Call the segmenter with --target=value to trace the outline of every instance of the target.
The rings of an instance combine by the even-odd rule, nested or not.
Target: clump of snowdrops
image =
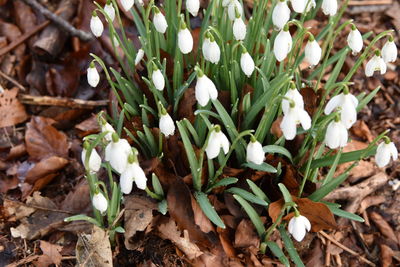
[[[286,265],[287,260],[280,248],[269,240],[271,233],[278,227],[286,247],[294,247],[286,231],[300,243],[312,226],[309,219],[300,212],[293,197],[303,197],[306,181],[317,183],[318,189],[306,197],[316,203],[342,183],[359,160],[375,155],[376,164],[382,168],[397,158],[397,150],[392,141],[382,133],[366,149],[345,153],[341,150],[350,142],[348,132],[357,120],[357,114],[374,96],[380,88],[357,95],[352,94],[352,77],[366,60],[365,73],[366,77],[385,74],[387,63],[396,61],[397,49],[390,30],[374,36],[372,32],[361,35],[354,22],[340,20],[348,3],[335,0],[299,0],[255,1],[251,18],[245,16],[241,0],[210,0],[207,6],[201,8],[198,0],[163,1],[163,5],[158,5],[152,0],[145,5],[142,1],[122,0],[121,7],[131,15],[138,31],[141,47],[137,48],[127,37],[121,22],[120,10],[115,1],[111,0],[103,7],[97,4],[89,26],[96,37],[102,37],[106,25],[121,68],[117,70],[110,68],[95,54],[87,72],[88,83],[95,88],[101,79],[99,72],[100,68],[119,102],[110,117],[99,114],[100,134],[85,137],[82,158],[90,186],[95,218],[79,215],[67,220],[86,219],[113,232],[123,232],[117,221],[123,196],[131,193],[133,183],[159,202],[159,211],[166,215],[168,209],[162,186],[156,175],[151,173],[151,183],[141,167],[141,161],[157,157],[162,161],[168,161],[163,152],[165,140],[175,135],[183,144],[190,167],[194,196],[205,214],[215,225],[224,229],[225,225],[206,196],[217,187],[226,188],[241,205],[253,223],[262,240],[261,250],[268,248]],[[249,191],[233,187],[239,179],[223,175],[225,167],[254,169],[274,176],[284,200],[278,221],[265,226],[252,204],[268,207],[270,201],[266,193],[254,182],[248,179]],[[281,181],[282,163],[272,165],[267,161],[273,155],[295,166],[302,175],[297,196],[292,195]],[[186,91],[193,87],[196,101],[193,120],[180,116],[178,110]],[[306,86],[316,92],[321,91],[319,102],[311,115],[305,108],[306,100],[301,93]],[[328,21],[316,36],[303,23],[315,17],[321,8]],[[348,31],[347,43],[338,51],[332,52],[334,42],[343,31]],[[327,205],[334,214],[357,220],[362,218],[339,209],[337,205]],[[355,63],[343,78],[339,78],[346,57],[355,57]],[[195,31],[199,38],[198,44],[194,41],[191,20],[197,16],[201,18],[201,28]],[[299,149],[292,153],[285,147],[287,141],[302,137]],[[337,165],[346,162],[354,162],[341,175],[334,177]],[[97,174],[101,166],[107,170],[109,181],[108,185],[98,179]],[[133,120],[140,121],[140,128],[123,127]],[[376,46],[381,39],[387,40],[382,48]],[[297,256],[290,252],[291,259],[299,264]],[[228,104],[221,104],[221,95],[228,99]],[[282,133],[270,130],[276,124]],[[327,174],[321,178],[321,168],[327,169]],[[306,70],[299,68],[303,62],[309,66]],[[369,38],[369,45],[365,47],[363,40]],[[323,79],[329,68],[329,78]],[[291,219],[281,219],[292,213]],[[124,58],[116,49],[122,49]]]

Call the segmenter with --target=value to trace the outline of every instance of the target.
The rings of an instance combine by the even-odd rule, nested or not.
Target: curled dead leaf
[[[24,107],[17,98],[18,88],[14,88],[10,90],[4,90],[4,92],[0,94],[0,128],[11,126],[13,126],[26,120],[28,117]]]

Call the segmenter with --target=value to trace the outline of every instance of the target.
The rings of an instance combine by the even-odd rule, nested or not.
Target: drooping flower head
[[[159,102],[160,110],[161,110],[160,113],[159,128],[162,133],[167,137],[174,134],[175,129],[175,125],[174,122],[171,117],[165,109],[163,105],[160,103]]]
[[[311,230],[311,224],[307,217],[300,215],[300,214],[296,209],[295,215],[290,220],[288,225],[288,229],[289,233],[293,236],[296,241],[301,242],[304,238],[307,232]]]
[[[114,132],[112,135],[112,141],[106,146],[105,151],[105,160],[109,162],[111,166],[116,172],[120,173],[124,172],[127,165],[128,159],[128,157],[131,153],[131,147],[127,140],[118,137],[117,133]]]
[[[274,44],[273,51],[276,58],[279,62],[283,61],[291,50],[292,48],[292,38],[289,31],[289,27],[287,23],[283,29],[279,32],[274,41]]]
[[[253,59],[247,51],[247,49],[243,46],[242,48],[243,50],[241,55],[240,64],[242,70],[245,74],[249,78],[252,74],[255,68],[255,64]]]
[[[381,168],[389,164],[390,160],[393,159],[393,161],[397,160],[398,158],[398,151],[395,145],[388,137],[384,137],[384,142],[382,142],[378,145],[377,150],[375,157],[376,164]]]
[[[357,111],[356,109],[358,105],[358,99],[353,95],[349,91],[347,87],[345,87],[343,92],[335,96],[329,100],[324,110],[325,115],[329,115],[333,111],[340,108],[340,112],[341,116],[340,121],[345,125],[347,129],[351,128],[354,123],[356,122],[357,118]]]
[[[109,0],[107,0],[106,5],[104,7],[104,11],[110,19],[112,23],[113,22],[115,18],[115,10],[111,1]]]
[[[261,143],[257,141],[257,140],[252,134],[251,139],[247,146],[246,151],[246,158],[247,162],[252,163],[259,165],[263,163],[265,158],[265,153],[264,151]]]
[[[198,103],[203,107],[207,105],[210,100],[216,100],[218,96],[218,92],[214,84],[204,73],[200,68],[196,67],[195,69],[197,73],[197,80],[195,88],[195,97]]]
[[[92,87],[96,87],[98,84],[100,80],[100,76],[96,68],[94,61],[93,60],[90,64],[88,69],[87,70],[87,78],[88,84]]]
[[[214,64],[218,63],[220,59],[220,53],[221,55],[220,49],[218,45],[215,40],[214,36],[210,33],[210,31],[205,32],[205,37],[203,41],[202,48],[204,59]]]
[[[135,59],[135,66],[138,65],[139,62],[143,59],[144,55],[144,51],[141,47],[137,52]]]
[[[125,11],[129,11],[133,6],[134,4],[134,0],[120,0],[120,2],[122,6]]]
[[[229,3],[227,4],[228,16],[231,21],[234,21],[238,16],[241,18],[243,14],[243,10],[242,6],[238,0],[229,0]]]
[[[296,85],[293,81],[290,83],[290,87],[289,89],[282,100],[282,109],[284,113],[287,113],[289,111],[290,105],[290,101],[294,101],[295,104],[297,108],[304,109],[304,101],[302,96],[296,87]]]
[[[355,55],[361,51],[363,46],[363,40],[361,34],[358,30],[354,24],[351,24],[351,30],[347,38],[347,42],[352,51],[352,54]]]
[[[385,44],[382,49],[382,57],[385,63],[391,62],[395,62],[397,58],[398,51],[392,35],[390,35],[388,40]]]
[[[338,148],[339,147],[343,147],[347,145],[348,137],[348,132],[346,126],[341,122],[340,117],[341,116],[336,116],[334,120],[329,123],[327,129],[325,136],[324,142],[329,148],[334,149]]]
[[[208,158],[212,159],[216,158],[219,154],[221,149],[222,149],[225,155],[229,152],[229,148],[230,144],[228,139],[222,131],[220,126],[216,125],[211,131],[210,136],[209,135],[207,146],[205,150]]]
[[[180,29],[178,33],[178,46],[182,54],[187,54],[191,52],[193,48],[193,38],[184,20],[183,16],[182,16],[180,25]]]
[[[159,33],[163,34],[165,33],[168,26],[167,22],[164,15],[161,12],[155,5],[154,8],[154,12],[153,23],[155,28]]]
[[[97,152],[95,148],[94,148],[90,151],[90,155],[88,155],[88,152],[90,145],[86,140],[83,145],[83,149],[81,155],[81,159],[84,166],[86,170],[87,170],[91,173],[95,173],[99,171],[101,166],[101,158]]]
[[[322,5],[321,7],[324,14],[327,15],[332,16],[336,15],[338,9],[338,5],[337,0],[323,0]]]
[[[163,91],[165,86],[165,80],[163,75],[161,71],[153,61],[153,65],[152,80],[153,83],[155,88],[160,91]]]
[[[322,50],[312,34],[310,32],[310,36],[309,39],[305,48],[305,59],[310,65],[312,67],[318,64],[321,58],[322,52]]]
[[[122,173],[120,177],[120,181],[121,191],[125,194],[129,194],[132,190],[132,185],[134,181],[136,185],[139,189],[145,190],[146,188],[147,179],[145,174],[142,168],[140,167],[139,162],[137,157],[138,153],[139,152],[135,149],[137,148],[132,148],[132,150],[127,160],[127,165],[124,172]]]
[[[279,30],[283,29],[283,28],[289,20],[290,18],[290,10],[287,4],[286,0],[279,0],[273,10],[272,16],[272,20],[274,25],[277,30]]]
[[[233,32],[235,40],[239,41],[243,41],[245,39],[247,31],[246,26],[239,12],[237,10],[239,9],[236,9],[236,18],[234,19],[233,26]]]
[[[304,109],[297,105],[295,101],[289,99],[289,108],[285,110],[282,108],[284,115],[280,127],[286,140],[292,140],[295,138],[297,131],[297,125],[300,123],[304,130],[308,130],[311,126],[311,119],[308,113]],[[283,105],[283,99],[282,102]]]
[[[98,16],[96,11],[93,11],[92,16],[90,22],[90,28],[92,32],[95,37],[99,37],[102,35],[104,28],[103,24],[101,20]]]
[[[108,203],[107,199],[105,197],[101,191],[100,193],[98,188],[97,191],[98,192],[95,192],[92,198],[92,203],[94,207],[95,208],[103,214],[104,213],[107,211]]]
[[[365,75],[368,77],[374,76],[373,75],[375,71],[379,71],[381,75],[385,74],[387,69],[386,63],[385,62],[381,56],[381,54],[379,50],[376,50],[374,55],[367,63],[365,70]]]
[[[200,1],[198,0],[186,0],[186,7],[190,14],[191,13],[193,17],[197,16],[200,6]]]

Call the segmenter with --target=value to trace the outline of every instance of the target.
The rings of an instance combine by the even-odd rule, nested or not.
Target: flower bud
[[[159,69],[155,69],[157,70],[153,70],[152,77],[152,81],[156,89],[160,91],[164,91],[163,90],[165,86],[165,81],[164,77],[162,73]]]
[[[94,63],[92,62],[87,70],[87,78],[88,84],[92,87],[96,87],[98,84],[100,80],[100,77],[98,72],[96,68]]]
[[[343,147],[347,145],[348,137],[348,133],[345,125],[339,120],[340,121],[331,121],[328,126],[327,129],[324,142],[329,148],[334,149],[338,148],[339,147]]]
[[[387,140],[383,142],[378,145],[377,150],[375,157],[376,165],[377,163],[378,167],[383,167],[389,164],[390,160],[393,159],[394,161],[398,159],[398,152],[396,147],[394,143],[387,139]]]
[[[88,164],[86,164],[87,151],[84,147],[82,151],[81,158],[82,162],[86,170],[89,170],[89,172],[94,173],[98,172],[101,166],[101,158],[97,152],[95,148],[93,148],[90,154],[90,156],[88,160]]]
[[[235,40],[240,41],[244,40],[246,36],[246,26],[243,20],[239,17],[234,20],[233,27],[233,32],[235,39]]]
[[[327,15],[332,16],[336,15],[338,9],[338,5],[337,0],[323,0],[322,5],[321,7],[324,14]]]
[[[221,130],[219,126],[216,127],[216,129],[212,129],[208,140],[207,146],[205,150],[208,158],[212,159],[216,158],[219,154],[221,149],[222,149],[225,155],[229,152],[229,148],[230,144],[228,139],[225,135]]]
[[[231,21],[233,21],[237,18],[237,14],[240,17],[242,17],[243,13],[243,9],[242,6],[238,0],[230,0],[229,4],[227,5],[228,11],[228,16]]]
[[[104,7],[104,11],[110,19],[112,23],[113,20],[114,22],[115,16],[115,10],[112,3],[110,2],[112,1],[107,1],[106,5]]]
[[[134,4],[134,0],[120,0],[120,2],[122,6],[125,11],[129,11],[132,7]]]
[[[105,153],[105,160],[109,162],[112,168],[117,172],[121,174],[125,169],[127,165],[128,159],[128,157],[131,153],[131,148],[127,140],[118,138],[117,134],[113,132],[113,140],[106,146]]]
[[[195,88],[195,97],[198,103],[203,107],[207,105],[210,100],[210,99],[215,100],[218,96],[218,92],[216,88],[214,83],[204,74],[203,73],[201,77],[198,74],[197,81]]]
[[[358,30],[353,24],[352,27],[352,28],[347,38],[348,45],[351,49],[352,50],[352,54],[355,55],[361,51],[363,46],[363,40],[361,34]]]
[[[385,63],[391,62],[395,62],[397,58],[397,53],[398,53],[396,45],[393,39],[393,37],[390,38],[385,44],[382,49],[382,57]]]
[[[206,37],[203,42],[202,49],[205,60],[209,61],[214,64],[216,64],[219,62],[220,58],[220,53],[221,55],[220,49],[218,45],[215,40],[210,40],[210,39]]]
[[[167,22],[164,15],[156,8],[155,11],[156,9],[153,19],[153,23],[155,27],[155,28],[158,32],[163,34],[165,33],[168,26]]]
[[[92,198],[92,203],[94,207],[95,208],[101,212],[99,213],[103,213],[106,212],[108,204],[108,202],[107,200],[102,193],[98,192],[100,193],[95,193]]]
[[[276,58],[279,62],[283,61],[291,50],[292,46],[292,39],[288,29],[284,29],[287,27],[286,25],[283,30],[280,31],[276,37],[274,41],[274,46],[273,48],[274,54]]]
[[[283,28],[289,20],[290,18],[290,10],[285,0],[279,0],[275,7],[274,7],[272,15],[272,20],[275,27],[279,30],[283,29]]]
[[[196,17],[198,13],[200,6],[200,1],[198,0],[186,0],[186,7],[190,14],[191,12],[192,16]]]
[[[259,165],[263,163],[265,158],[265,153],[262,146],[260,142],[259,142],[253,137],[254,140],[251,140],[248,144],[246,150],[246,158],[247,162],[252,163]]]
[[[316,6],[315,0],[291,0],[292,7],[295,12],[300,13],[308,12],[313,8]]]
[[[178,33],[178,45],[180,50],[182,54],[187,54],[191,52],[193,48],[193,38],[190,32],[186,26],[182,29],[182,27]]]
[[[135,58],[135,66],[138,65],[139,62],[143,59],[144,55],[144,51],[142,48],[138,50]]]
[[[175,125],[174,122],[168,113],[164,110],[165,114],[161,114],[161,115],[159,123],[159,128],[162,133],[167,137],[174,134],[175,129]]]
[[[99,37],[102,35],[104,28],[103,24],[99,17],[98,17],[96,12],[93,12],[90,22],[90,28],[92,32],[95,37]]]
[[[243,53],[242,53],[240,61],[241,68],[243,72],[244,72],[247,77],[250,77],[252,74],[255,68],[255,64],[252,58],[248,52],[247,51]]]
[[[322,52],[322,50],[317,42],[313,37],[311,41],[311,38],[307,43],[306,47],[305,48],[305,59],[311,66],[312,67],[318,64],[321,58]]]
[[[306,232],[311,230],[311,224],[309,220],[306,217],[299,214],[300,215],[296,215],[291,218],[288,225],[288,230],[290,234],[294,237],[294,239],[300,242],[305,238]]]

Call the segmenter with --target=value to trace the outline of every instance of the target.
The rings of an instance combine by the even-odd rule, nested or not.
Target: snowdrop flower
[[[246,26],[244,22],[241,17],[237,17],[234,21],[233,26],[233,32],[235,39],[235,40],[240,41],[244,40],[246,36]]]
[[[290,101],[292,101],[294,102],[296,107],[300,109],[304,109],[304,101],[302,96],[296,88],[296,86],[294,82],[291,82],[290,84],[290,88],[285,95],[282,101],[282,109],[284,113],[287,113],[289,111],[290,105]]]
[[[159,128],[162,133],[167,137],[174,134],[175,128],[174,122],[163,106],[160,103],[161,109],[161,113],[159,123]]]
[[[316,6],[315,0],[291,0],[292,7],[295,12],[300,13],[307,12],[309,11]]]
[[[247,77],[250,77],[252,74],[255,68],[255,64],[252,58],[245,48],[244,49],[241,56],[240,63],[242,71],[244,72]]]
[[[156,89],[160,91],[164,91],[163,90],[165,86],[165,80],[163,75],[160,69],[153,63],[153,70],[152,77],[152,81]]]
[[[222,7],[227,7],[231,1],[232,0],[222,0]]]
[[[290,18],[290,10],[286,2],[286,0],[279,0],[275,7],[274,7],[272,15],[272,19],[273,23],[277,30],[279,30],[283,29],[283,28],[289,20]]]
[[[100,77],[98,72],[93,61],[90,64],[88,69],[87,70],[87,78],[88,84],[92,87],[96,87],[98,84],[100,80]]]
[[[125,11],[129,11],[132,7],[134,4],[134,0],[120,0],[120,2],[122,6]]]
[[[144,55],[144,51],[141,47],[137,52],[135,59],[135,66],[143,59]]]
[[[191,52],[193,48],[193,38],[184,21],[183,16],[182,19],[180,29],[178,33],[178,44],[179,48],[182,53],[183,54],[187,54]]]
[[[198,0],[186,0],[186,7],[190,14],[191,13],[193,17],[197,16],[200,6],[200,1]]]
[[[377,148],[377,151],[375,157],[376,164],[381,168],[389,164],[391,158],[394,161],[398,159],[398,152],[396,147],[394,143],[392,142],[391,142],[389,138],[385,137],[385,141],[379,144]]]
[[[198,103],[203,107],[207,105],[210,100],[210,99],[215,100],[218,96],[218,92],[214,84],[203,72],[203,71],[196,67],[197,76],[197,80],[195,88],[195,97]]]
[[[220,58],[220,53],[221,55],[220,49],[213,36],[208,31],[204,40],[202,46],[203,55],[205,59],[205,60],[209,61],[214,64],[216,64],[219,62]]]
[[[99,37],[102,35],[104,28],[102,21],[101,21],[96,12],[97,11],[93,11],[92,16],[90,22],[90,28],[92,32],[95,37]]]
[[[113,5],[110,0],[108,0],[105,6],[104,7],[104,11],[107,15],[110,18],[111,22],[115,19],[115,10],[113,6]]]
[[[155,28],[158,32],[163,34],[165,33],[168,26],[167,22],[165,18],[165,17],[156,6],[154,6],[155,12],[153,19],[153,23],[155,27]]]
[[[397,48],[393,38],[390,34],[389,39],[385,44],[382,49],[382,56],[385,63],[391,62],[395,62],[397,58]]]
[[[112,141],[112,134],[116,132],[115,131],[113,127],[102,118],[100,118],[101,122],[100,120],[101,128],[101,132],[103,133],[107,132],[107,133],[104,138],[109,142]]]
[[[228,139],[222,131],[219,125],[216,125],[211,131],[208,141],[207,146],[205,150],[208,158],[212,159],[216,158],[219,154],[221,149],[221,147],[225,155],[228,153],[230,144]]]
[[[352,54],[355,55],[361,51],[363,46],[363,40],[361,34],[355,26],[354,24],[351,24],[351,30],[347,38],[348,45],[351,49],[352,50]]]
[[[311,66],[312,67],[318,64],[321,58],[322,53],[322,49],[320,47],[318,43],[315,39],[313,35],[310,35],[310,37],[305,48],[305,59]]]
[[[339,147],[343,147],[347,145],[348,137],[348,133],[345,125],[341,122],[339,117],[337,116],[334,121],[331,121],[328,126],[327,129],[324,142],[329,148],[334,149],[338,148]]]
[[[274,41],[274,44],[273,51],[276,58],[279,62],[283,61],[287,56],[287,54],[291,51],[292,45],[292,38],[289,32],[289,28],[287,23],[283,29],[279,32]]]
[[[309,220],[304,216],[301,215],[297,212],[294,217],[291,218],[288,225],[288,230],[289,232],[294,238],[296,241],[301,242],[305,236],[307,232],[311,230],[311,224]]]
[[[375,71],[380,71],[380,74],[385,74],[386,72],[387,67],[385,62],[381,56],[380,52],[381,51],[377,50],[375,51],[375,55],[367,62],[365,70],[365,75],[368,77],[374,76],[373,75]]]
[[[131,153],[128,158],[128,162],[125,171],[121,174],[120,179],[120,184],[122,193],[126,194],[130,194],[132,190],[132,185],[134,181],[136,185],[139,189],[145,190],[146,188],[147,179],[145,174],[143,170],[140,166],[137,157],[137,149],[133,148]]]
[[[237,0],[230,0],[229,4],[227,5],[228,11],[228,16],[231,21],[234,21],[238,16],[241,17],[242,17],[243,13],[243,9],[239,1]]]
[[[265,153],[264,151],[261,143],[257,141],[257,140],[252,134],[251,139],[247,146],[246,151],[246,158],[247,162],[252,163],[259,165],[263,163],[265,158]]]
[[[94,194],[92,198],[92,203],[94,207],[95,208],[101,212],[99,213],[103,213],[106,212],[108,204],[108,202],[107,200],[101,192],[98,192]]]
[[[297,124],[301,124],[304,130],[308,130],[311,126],[311,119],[309,115],[305,110],[301,108],[296,106],[295,102],[291,100],[290,103],[288,110],[285,112],[284,110],[284,114],[280,127],[286,140],[292,140],[295,138],[297,130]]]
[[[140,5],[140,6],[144,6],[144,4],[143,0],[136,0],[136,3]]]
[[[117,172],[121,174],[125,169],[128,161],[128,157],[131,153],[131,147],[126,139],[120,139],[116,133],[112,133],[112,141],[106,146],[105,153],[105,160],[109,162],[112,168]]]
[[[321,7],[324,14],[327,15],[332,16],[336,15],[338,9],[338,5],[337,0],[323,0],[322,5]]]
[[[334,110],[338,108],[340,108],[340,112],[341,116],[340,120],[346,127],[348,129],[356,122],[357,118],[357,111],[356,109],[358,105],[358,101],[356,97],[350,93],[349,94],[348,88],[345,88],[344,92],[340,94],[335,96],[331,99],[328,102],[325,108],[324,112],[327,116],[328,115]]]
[[[94,173],[98,172],[101,166],[101,158],[97,152],[95,148],[93,148],[90,154],[90,156],[87,162],[86,163],[87,157],[87,149],[89,148],[89,144],[88,142],[84,142],[83,149],[81,155],[81,159],[85,169],[90,171],[90,173]]]

